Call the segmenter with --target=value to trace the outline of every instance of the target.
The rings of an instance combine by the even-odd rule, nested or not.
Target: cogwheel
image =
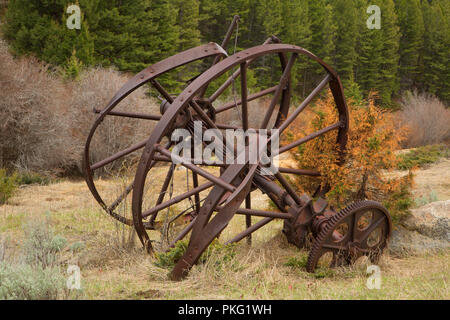
[[[386,246],[391,233],[392,226],[390,216],[387,210],[379,202],[365,200],[353,203],[330,218],[314,240],[308,259],[306,268],[308,272],[314,272],[320,258],[326,253],[331,252],[332,256],[329,266],[333,267],[347,265],[354,262],[359,258],[366,255],[373,263],[377,262],[382,252]]]

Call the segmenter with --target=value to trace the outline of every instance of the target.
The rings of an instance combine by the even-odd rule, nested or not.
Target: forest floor
[[[46,220],[55,232],[67,239],[68,244],[62,253],[62,266],[66,268],[70,264],[76,264],[81,268],[82,290],[81,297],[85,299],[450,299],[448,283],[450,274],[450,251],[437,254],[399,258],[385,254],[379,263],[382,281],[380,289],[367,289],[367,264],[363,262],[351,267],[319,270],[315,275],[305,272],[305,262],[308,252],[288,244],[281,232],[282,221],[272,222],[253,235],[253,243],[250,247],[243,241],[236,246],[232,257],[220,252],[209,257],[204,264],[195,265],[185,281],[175,282],[168,280],[169,269],[155,266],[155,258],[145,254],[128,227],[118,224],[101,210],[91,195],[84,181],[72,181],[65,180],[46,186],[24,186],[6,205],[0,206],[0,235],[9,239],[8,251],[9,256],[19,255],[24,239],[23,226],[32,221]],[[448,184],[450,171],[450,160],[444,160],[417,171],[414,195],[420,197],[434,189],[440,200],[450,199],[450,188]],[[237,232],[243,228],[246,219],[239,215],[231,221],[223,236]],[[103,192],[115,188],[112,180],[98,180],[98,185]],[[258,208],[267,207],[267,202],[256,197]]]

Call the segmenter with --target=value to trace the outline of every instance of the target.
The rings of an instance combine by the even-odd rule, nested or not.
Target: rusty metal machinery
[[[246,239],[251,243],[251,234],[275,219],[284,219],[283,231],[289,242],[301,248],[305,247],[306,239],[313,237],[306,270],[313,273],[322,256],[331,255],[328,264],[333,267],[347,265],[364,256],[375,262],[387,244],[391,229],[390,215],[383,206],[373,201],[359,201],[336,213],[325,200],[327,188],[318,189],[313,199],[306,194],[299,196],[285,175],[321,176],[317,171],[281,167],[274,174],[263,174],[264,167],[261,163],[226,164],[202,161],[175,161],[171,150],[173,143],[170,138],[175,129],[185,129],[194,136],[194,122],[201,122],[202,130],[211,129],[223,130],[228,129],[278,129],[281,139],[286,130],[318,94],[328,86],[332,93],[339,116],[338,122],[279,148],[280,155],[331,131],[337,131],[336,147],[345,150],[349,123],[347,106],[341,82],[335,71],[312,53],[298,46],[280,43],[279,39],[272,36],[261,45],[228,56],[226,49],[239,19],[235,16],[222,44],[210,43],[182,52],[150,66],[128,81],[97,116],[86,142],[83,165],[86,181],[94,197],[108,214],[123,223],[134,227],[145,249],[149,252],[155,251],[156,235],[163,233],[169,248],[182,239],[190,237],[187,250],[171,272],[172,279],[182,280],[213,240],[223,233],[232,218],[238,215],[245,215],[245,230],[231,237],[228,244]],[[147,139],[96,163],[91,162],[91,144],[96,131],[106,117],[132,118],[157,122]],[[94,179],[94,171],[142,150],[133,180],[114,201],[105,202]],[[324,72],[323,81],[290,113],[294,84],[292,72],[301,58],[320,65]],[[140,114],[129,111],[115,111],[116,106],[129,95],[145,84],[150,84],[162,98],[160,114]],[[186,89],[177,94],[170,93],[158,82],[158,77],[169,75],[171,70],[202,61],[207,64],[212,59],[212,66],[187,83]],[[249,72],[256,61],[279,61],[279,81],[273,86],[248,95]],[[254,192],[261,192],[274,202],[279,211],[256,210],[251,207]],[[186,171],[186,191],[173,196],[174,177],[182,166]],[[250,109],[250,101],[271,95],[270,103],[264,111],[257,106]],[[115,210],[131,195],[131,218]],[[237,125],[227,123],[223,115],[230,112],[238,112],[240,121]],[[235,84],[239,85],[240,97],[228,98],[230,86],[236,93]],[[155,177],[162,167],[168,171],[163,177]],[[258,222],[252,223],[252,217],[258,217]],[[250,152],[248,145],[243,152]],[[216,88],[208,97],[211,88]],[[265,143],[270,144],[270,136]]]

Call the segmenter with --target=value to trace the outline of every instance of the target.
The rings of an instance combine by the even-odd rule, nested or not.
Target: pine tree
[[[397,16],[395,12],[395,6],[393,0],[383,0],[380,5],[381,11],[382,27],[381,27],[383,42],[383,48],[382,52],[383,62],[380,67],[381,82],[377,89],[378,89],[382,105],[389,107],[391,106],[391,99],[393,94],[397,92],[399,88],[398,73],[399,51],[400,34],[397,20]]]
[[[424,39],[423,64],[424,64],[423,79],[423,86],[426,91],[432,94],[436,94],[444,100],[449,101],[449,76],[450,71],[449,66],[449,56],[448,52],[449,44],[449,31],[448,18],[445,18],[443,11],[444,6],[438,1],[432,2],[430,6],[425,0],[422,5],[423,11],[423,16],[425,28]]]
[[[354,71],[354,67],[357,58],[356,51],[356,47],[358,35],[358,29],[356,3],[352,0],[338,0],[330,1],[328,2],[333,5],[334,20],[336,21],[337,29],[337,33],[335,45],[334,64],[341,78],[345,88],[349,83]]]
[[[94,42],[83,14],[82,24],[80,30],[75,29],[71,30],[67,28],[66,23],[67,16],[66,11],[68,6],[73,1],[65,0],[10,0],[8,10],[6,16],[6,23],[4,27],[5,38],[10,42],[13,49],[17,54],[28,54],[33,53],[39,58],[50,63],[57,65],[62,65],[68,62],[75,50],[76,58],[85,64],[89,64],[93,63],[93,58]],[[82,9],[82,13],[88,11],[91,6],[90,0],[80,0],[78,3]]]
[[[280,35],[283,42],[297,45],[306,49],[309,49],[311,45],[311,21],[309,15],[309,11],[308,0],[304,0],[294,1],[290,0],[283,2],[282,10],[282,31]],[[302,95],[305,95],[310,86],[306,86],[306,83],[310,84],[310,69],[314,62],[302,56],[299,56],[295,65],[291,72],[291,78],[294,85],[294,90],[302,90]]]
[[[399,53],[400,51],[399,70],[399,75],[402,89],[410,88],[417,85],[417,81],[421,71],[420,64],[420,53],[423,47],[424,25],[420,2],[419,0],[397,0],[395,3],[396,7],[396,11],[399,21],[400,31],[401,35]]]
[[[311,24],[311,42],[309,47],[311,52],[312,52],[327,63],[332,63],[332,58],[335,48],[335,42],[337,26],[333,14],[333,7],[324,0],[309,0],[309,20]]]
[[[180,31],[178,49],[181,51],[183,51],[196,46],[200,44],[199,17],[199,0],[180,0],[176,2],[176,7],[178,8],[177,25]]]

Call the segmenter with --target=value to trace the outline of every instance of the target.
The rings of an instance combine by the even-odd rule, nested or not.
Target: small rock
[[[412,231],[416,231],[423,235],[434,239],[450,241],[450,231],[449,227],[450,223],[450,199],[445,201],[441,201],[433,202],[416,209],[411,210],[411,215],[406,218],[402,223],[402,226],[408,230]]]

